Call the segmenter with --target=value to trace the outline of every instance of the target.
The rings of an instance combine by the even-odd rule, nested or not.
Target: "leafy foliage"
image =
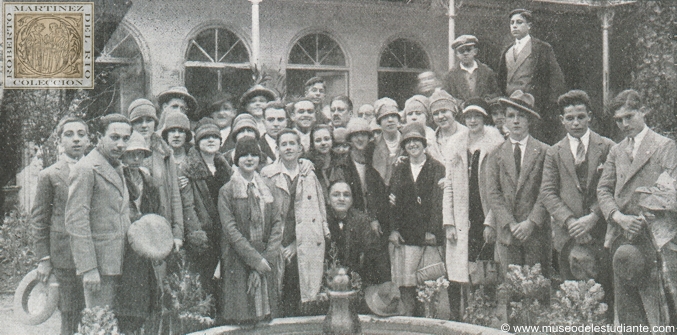
[[[4,224],[0,226],[0,277],[8,289],[14,289],[16,283],[27,273],[35,268],[37,261],[36,256],[32,250],[33,238],[31,233],[28,215],[25,211],[11,211],[4,216]]]
[[[547,324],[552,324],[576,326],[583,325],[605,325],[607,322],[605,314],[608,308],[606,304],[601,302],[604,297],[604,291],[601,285],[591,279],[587,281],[566,281],[560,285],[560,289],[556,293],[557,300],[552,301],[551,309],[543,322]]]
[[[435,280],[428,280],[421,284],[417,285],[417,300],[424,304],[425,312],[425,316],[428,318],[435,318],[436,312],[436,307],[439,300],[439,296],[441,292],[445,292],[449,285],[449,281],[443,276]]]
[[[82,313],[82,317],[80,325],[78,327],[78,333],[75,335],[121,335],[118,329],[118,325],[117,320],[111,310],[108,306],[102,307],[97,307],[91,308],[86,308]]]
[[[206,293],[202,287],[198,275],[190,271],[186,262],[185,251],[182,250],[178,253],[173,253],[167,261],[175,264],[169,264],[178,267],[178,270],[168,275],[164,280],[163,315],[169,315],[169,323],[170,333],[178,334],[182,334],[208,328],[214,324],[214,320],[208,316],[212,310],[214,305],[212,296]]]
[[[463,318],[464,322],[489,327],[494,327],[500,324],[500,320],[496,312],[497,304],[495,300],[490,298],[485,292],[485,288],[481,285],[470,297]]]
[[[536,325],[539,318],[547,312],[547,306],[542,305],[542,301],[547,301],[550,290],[550,280],[545,278],[542,274],[541,265],[537,264],[531,267],[527,265],[521,266],[510,264],[504,282],[498,287],[502,295],[510,298],[510,323],[530,326]]]
[[[635,62],[631,86],[639,91],[642,96],[645,105],[650,111],[649,123],[663,133],[674,134],[677,123],[677,119],[675,115],[677,108],[676,98],[677,94],[677,71],[676,67],[677,41],[674,22],[677,22],[677,8],[671,2],[659,1],[639,1],[633,6],[637,17],[633,20],[643,24],[637,24],[634,32],[636,53]]]

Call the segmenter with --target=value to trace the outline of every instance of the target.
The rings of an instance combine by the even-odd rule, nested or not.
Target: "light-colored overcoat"
[[[435,132],[434,141],[429,142],[426,149],[427,153],[431,155],[435,159],[441,163],[446,167],[449,160],[451,156],[450,148],[448,145],[446,146],[438,142],[438,140],[440,129],[438,128]],[[457,122],[456,121],[457,131],[453,136],[459,133],[466,132],[467,135],[468,128],[463,125]],[[451,139],[446,143],[453,143]]]
[[[264,207],[263,220],[264,218],[263,240],[261,245],[253,245],[250,240],[251,209],[249,203],[246,183],[237,170],[234,170],[234,174],[229,182],[220,189],[218,203],[218,208],[222,231],[221,238],[222,307],[222,320],[241,321],[258,319],[253,298],[247,293],[249,276],[262,259],[266,259],[273,271],[265,273],[272,318],[278,315],[277,304],[279,296],[279,291],[277,283],[277,272],[282,236],[282,224],[280,209],[274,201],[272,193],[258,173],[254,176]]]
[[[72,167],[69,177],[69,193],[66,205],[65,222],[66,229],[71,237],[71,246],[77,274],[80,275],[90,270],[98,268],[100,275],[112,276],[121,274],[127,229],[130,225],[129,194],[122,173],[122,167],[118,165],[119,173],[98,150],[94,149]]]
[[[453,242],[448,239],[446,243],[446,261],[449,280],[454,282],[469,283],[468,259],[469,237],[470,224],[469,219],[469,199],[468,138],[468,129],[464,127],[451,137],[450,144],[446,150],[449,154],[450,159],[447,163],[443,197],[443,223],[445,227],[456,226],[457,240]],[[493,220],[493,214],[490,210],[484,192],[486,188],[485,183],[486,157],[505,141],[497,128],[485,126],[483,136],[477,144],[480,151],[479,168],[479,180],[480,196],[485,214],[485,225],[494,225],[489,223]]]
[[[323,266],[325,247],[325,236],[329,236],[329,229],[327,223],[325,201],[321,185],[312,171],[305,175],[299,174],[294,202],[295,227],[284,226],[284,230],[289,229],[295,229],[295,241],[283,241],[282,245],[285,246],[285,242],[290,243],[296,243],[301,297],[302,302],[315,300],[320,290],[324,271]],[[263,168],[261,174],[274,195],[282,214],[283,222],[287,215],[292,200],[286,178],[283,172],[285,168],[282,162],[278,161]],[[290,236],[289,232],[283,232],[284,237]]]

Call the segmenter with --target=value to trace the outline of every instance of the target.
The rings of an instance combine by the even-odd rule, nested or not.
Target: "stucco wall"
[[[344,3],[317,1],[264,0],[260,5],[261,63],[271,66],[286,65],[288,54],[295,40],[311,32],[327,32],[342,46],[350,68],[349,83],[349,93],[356,105],[374,101],[377,97],[377,68],[380,53],[387,43],[398,37],[406,37],[420,42],[429,57],[434,71],[445,72],[447,67],[447,18],[436,11],[420,7],[378,3],[367,4],[349,1]],[[136,0],[128,13],[125,20],[136,28],[140,39],[147,45],[148,51],[144,58],[149,74],[151,94],[156,95],[171,86],[184,85],[184,71],[183,62],[190,38],[209,25],[220,24],[237,34],[251,51],[251,3],[245,0],[184,1],[174,0],[157,1]]]

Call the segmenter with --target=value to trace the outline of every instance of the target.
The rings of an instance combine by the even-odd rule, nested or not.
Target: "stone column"
[[[252,57],[250,61],[253,67],[258,68],[259,66],[260,44],[260,37],[259,14],[259,3],[263,0],[249,0],[252,4],[252,31],[251,35],[252,45]]]

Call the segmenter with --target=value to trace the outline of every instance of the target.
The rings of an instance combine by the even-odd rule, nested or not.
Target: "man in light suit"
[[[540,117],[533,109],[534,99],[531,95],[518,90],[507,99],[501,98],[500,103],[506,106],[506,123],[510,131],[510,137],[490,155],[487,166],[486,184],[488,188],[487,193],[489,205],[495,216],[495,227],[487,226],[485,230],[485,239],[492,241],[497,238],[496,251],[502,274],[506,274],[509,264],[533,266],[540,262],[545,277],[549,275],[551,252],[551,246],[549,217],[539,197],[543,166],[548,146],[532,137],[529,132],[534,120]]]
[[[70,244],[70,237],[66,231],[65,224],[65,210],[68,193],[68,181],[70,169],[83,155],[89,144],[89,133],[87,124],[81,118],[65,117],[58,123],[56,131],[60,146],[64,152],[56,163],[39,173],[35,200],[31,215],[31,223],[35,240],[35,254],[39,260],[38,271],[38,278],[46,283],[50,274],[54,274],[59,285],[59,308],[61,315],[61,335],[68,335],[76,333],[81,311],[85,306],[83,288],[77,277]]]
[[[609,248],[613,256],[616,322],[628,325],[666,325],[664,313],[654,304],[642,305],[647,301],[659,301],[660,284],[658,278],[658,269],[655,251],[649,238],[645,220],[640,215],[639,198],[634,191],[639,187],[648,187],[653,185],[661,173],[667,172],[674,178],[677,174],[677,148],[674,141],[658,134],[648,128],[645,122],[645,113],[639,93],[634,90],[625,90],[616,96],[612,101],[609,108],[619,128],[626,135],[625,139],[611,148],[598,185],[597,192],[600,208],[608,224],[605,239],[605,247]],[[642,281],[628,281],[622,270],[626,268],[629,261],[648,265]]]
[[[69,177],[69,190],[65,216],[65,225],[71,240],[71,246],[77,275],[82,276],[86,308],[109,306],[113,308],[115,286],[121,274],[126,235],[130,225],[129,212],[129,195],[124,178],[120,158],[126,148],[132,132],[131,122],[124,116],[119,114],[110,114],[101,118],[97,147],[72,167]]]
[[[589,125],[592,115],[589,97],[585,91],[573,90],[559,97],[558,101],[561,122],[568,133],[564,138],[548,150],[544,164],[543,177],[541,188],[543,203],[554,219],[552,227],[553,233],[553,246],[559,253],[560,274],[564,280],[583,280],[594,279],[604,287],[606,304],[613,302],[610,262],[608,251],[603,248],[606,229],[606,222],[597,202],[597,184],[602,173],[602,167],[611,148],[615,143],[609,139],[601,136],[589,129]]]
[[[516,40],[502,52],[499,64],[498,75],[498,85],[506,97],[518,90],[532,94],[535,99],[535,106],[542,116],[542,127],[535,127],[531,129],[535,137],[548,144],[554,144],[564,135],[555,109],[558,96],[564,93],[566,87],[563,74],[551,46],[547,43],[530,36],[532,21],[532,13],[524,9],[515,9],[509,13],[511,34]]]

